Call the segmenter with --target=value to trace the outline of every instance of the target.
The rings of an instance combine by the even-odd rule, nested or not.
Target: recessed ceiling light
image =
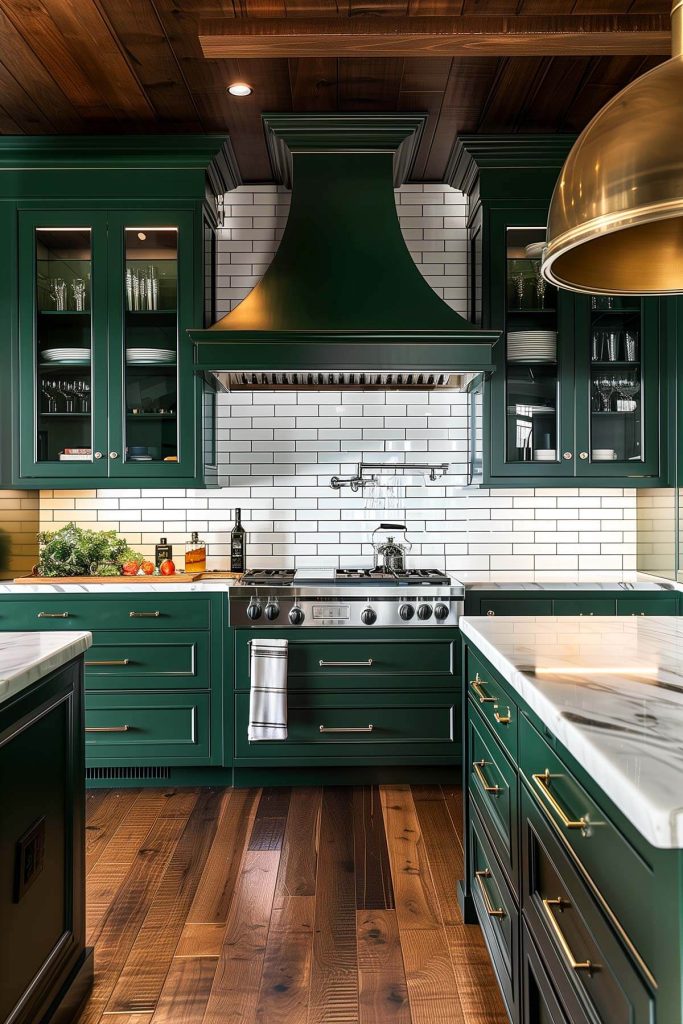
[[[250,95],[253,91],[251,87],[245,83],[238,82],[232,84],[228,87],[228,91],[231,95],[239,97],[245,97]]]
[[[147,237],[146,233],[141,231],[137,233],[137,236],[140,241],[145,241]]]

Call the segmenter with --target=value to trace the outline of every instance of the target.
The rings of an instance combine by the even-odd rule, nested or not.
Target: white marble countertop
[[[17,584],[10,581],[0,582],[0,594],[23,595],[43,595],[53,593],[74,594],[78,593],[107,594],[115,594],[134,593],[140,596],[150,593],[209,593],[224,592],[235,586],[237,581],[222,579],[220,580],[200,580],[192,582],[172,583],[151,582],[137,583],[71,583],[67,584],[57,583]]]
[[[655,847],[683,848],[683,619],[675,617],[520,617],[464,617],[459,621],[463,633],[487,658],[646,839]]]
[[[82,631],[49,632],[45,631],[29,632],[9,632],[0,632],[0,704],[14,697],[21,691],[84,652],[91,646],[92,639],[91,633]]]

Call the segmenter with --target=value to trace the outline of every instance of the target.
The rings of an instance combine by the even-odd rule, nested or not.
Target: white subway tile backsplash
[[[413,546],[412,565],[457,571],[535,571],[550,581],[578,571],[587,579],[635,569],[636,490],[573,488],[463,490],[459,483],[465,471],[467,444],[467,404],[465,396],[434,391],[422,393],[386,392],[244,392],[218,396],[217,450],[222,487],[208,491],[119,489],[41,491],[40,527],[53,529],[72,519],[99,529],[118,529],[147,555],[163,533],[181,557],[190,532],[196,528],[208,541],[208,567],[223,568],[229,556],[228,537],[236,507],[240,507],[249,537],[248,555],[251,565],[308,567],[347,566],[372,562],[371,533],[378,521],[405,520]],[[407,245],[421,273],[443,299],[464,316],[467,312],[467,268],[466,201],[462,194],[439,183],[406,185],[396,192],[397,209]],[[262,276],[277,248],[289,209],[289,192],[271,185],[248,185],[228,194],[226,227],[218,232],[216,260],[217,310],[220,316],[235,306]],[[330,489],[331,474],[352,475],[360,460],[449,462],[453,482],[422,483],[409,476],[408,483],[398,486],[388,508],[369,508],[366,495]],[[656,526],[658,509],[654,500],[646,513]]]

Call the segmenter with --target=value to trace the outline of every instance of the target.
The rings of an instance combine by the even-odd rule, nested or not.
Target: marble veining
[[[228,579],[174,583],[156,583],[152,581],[141,583],[74,583],[64,584],[58,583],[20,584],[9,582],[0,583],[0,594],[23,595],[44,595],[49,593],[72,594],[78,593],[109,594],[133,593],[140,595],[151,593],[190,593],[225,592],[238,582]]]
[[[676,617],[514,617],[464,617],[459,621],[463,633],[493,665],[653,847],[683,848],[683,620]]]
[[[23,632],[9,631],[0,633],[0,704],[15,697],[18,693],[87,650],[92,644],[92,634],[84,631],[67,631],[53,632],[39,631]]]

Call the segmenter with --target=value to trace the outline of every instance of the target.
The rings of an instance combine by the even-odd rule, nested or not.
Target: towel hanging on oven
[[[279,639],[252,639],[250,643],[250,677],[251,681],[248,738],[250,742],[266,740],[287,740],[287,675],[288,641]]]

